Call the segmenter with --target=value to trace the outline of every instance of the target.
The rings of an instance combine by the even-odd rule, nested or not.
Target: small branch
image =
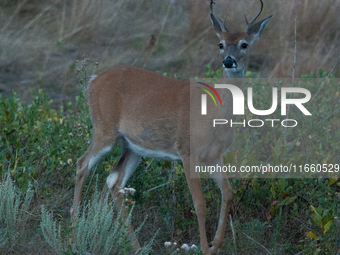
[[[233,224],[231,215],[229,213],[230,219],[230,221],[232,232],[234,244],[235,254],[237,255],[236,239],[235,232]]]
[[[166,183],[165,183],[155,187],[143,192],[143,194],[154,190],[163,186],[170,184],[172,182],[168,182]]]
[[[21,29],[14,35],[12,41],[13,41],[27,29],[34,23],[39,19],[48,11],[53,7],[51,6],[46,7],[43,11],[42,11],[34,18],[29,22]]]
[[[293,71],[292,76],[292,80],[291,87],[295,86],[294,85],[295,72],[296,64],[297,47],[297,17],[295,17],[295,32],[294,36],[295,40],[294,55]],[[287,119],[289,119],[290,109],[290,103],[288,106],[287,115]],[[283,135],[286,132],[287,126],[285,126],[283,131]],[[290,93],[290,97],[291,99],[291,95]],[[284,140],[286,140],[285,138],[284,136]]]
[[[294,219],[300,222],[303,226],[309,230],[311,230],[311,228],[310,228],[303,223],[302,221],[295,217]]]
[[[35,215],[27,211],[25,211],[26,213],[30,215],[35,217],[39,217],[39,215]]]
[[[93,171],[89,184],[88,184],[86,192],[84,197],[86,198],[86,197],[88,193],[89,187],[91,186],[92,180],[97,169],[97,165],[98,166],[97,164],[94,169],[93,170]]]
[[[4,25],[1,31],[2,32],[6,30],[8,26],[12,23],[12,21],[16,15],[17,15],[19,11],[22,7],[27,1],[28,0],[24,0],[23,2],[19,4],[13,14],[8,20],[6,24],[7,25]]]
[[[5,254],[6,255],[12,250],[14,253],[15,251],[13,249],[14,246],[17,242],[17,240],[16,240]]]
[[[335,251],[335,255],[339,254],[338,253],[338,247],[339,241],[338,243],[339,239],[338,241],[339,235],[339,221],[338,217],[334,217],[334,218],[336,225],[337,229],[336,233],[337,233],[336,235],[337,237],[335,241],[336,245]]]
[[[292,74],[292,87],[294,83],[295,73],[296,64],[297,48],[297,17],[295,17],[295,31],[294,36],[295,40],[294,55],[293,73]]]
[[[191,47],[191,45],[200,39],[208,32],[212,29],[211,28],[210,26],[208,27],[200,34],[188,43],[186,45],[182,50],[177,53],[177,56],[180,56],[187,50]]]
[[[303,250],[298,253],[293,255],[298,255],[302,254],[307,250]],[[318,244],[316,245],[314,245],[313,248],[317,247],[320,245]]]
[[[144,63],[143,67],[144,69],[149,59],[155,50],[158,45],[160,39],[162,35],[163,30],[168,19],[169,13],[170,15],[171,8],[174,3],[174,1],[172,0],[170,2],[165,16],[160,30],[156,38],[156,41],[154,46],[151,50],[146,58],[145,62]]]
[[[59,36],[59,41],[61,41],[61,39],[64,33],[65,20],[66,6],[66,1],[64,0],[62,11],[61,16],[61,22]]]
[[[267,251],[268,254],[271,254],[265,247],[250,237],[244,233],[242,231],[243,236],[244,235],[251,240],[260,246],[266,251]]]
[[[154,157],[147,166],[142,173],[138,175],[138,177],[142,175],[143,175],[143,173],[147,171],[151,165],[154,160]]]
[[[144,171],[147,171],[149,168],[151,164],[154,160],[154,158],[153,158],[145,169]]]
[[[88,24],[87,25],[78,27],[74,29],[70,32],[59,38],[59,42],[61,42],[65,40],[82,30],[86,28],[88,28],[92,26],[92,25],[96,23],[94,22],[92,22]]]

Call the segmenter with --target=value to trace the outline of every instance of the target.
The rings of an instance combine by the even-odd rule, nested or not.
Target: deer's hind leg
[[[123,198],[124,198],[123,194],[120,194],[119,191],[124,188],[128,180],[131,176],[137,167],[141,160],[141,156],[135,153],[130,149],[127,146],[123,140],[122,145],[122,153],[120,158],[116,166],[108,177],[106,182],[112,196],[115,201],[115,206],[117,211],[124,210],[125,218],[129,212],[122,208]],[[141,247],[135,235],[134,234],[134,230],[131,224],[130,224],[128,229],[128,233],[131,237],[132,244],[136,251]],[[123,218],[123,223],[125,220]]]
[[[93,129],[93,136],[91,144],[85,154],[78,159],[77,164],[76,180],[75,187],[73,204],[70,211],[71,215],[71,219],[74,219],[75,214],[76,214],[79,203],[81,200],[81,196],[83,188],[86,178],[90,172],[92,168],[102,160],[105,155],[109,153],[112,149],[115,143],[115,141],[119,134],[111,134],[113,133],[103,135],[103,132],[95,132],[98,130]]]

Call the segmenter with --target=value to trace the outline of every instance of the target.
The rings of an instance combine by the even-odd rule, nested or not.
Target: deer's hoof
[[[211,246],[209,250],[210,255],[214,255],[219,253],[220,249],[216,248],[215,246]]]

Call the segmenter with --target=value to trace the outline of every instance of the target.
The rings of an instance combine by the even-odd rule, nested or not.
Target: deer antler
[[[261,4],[261,8],[259,12],[257,14],[252,20],[248,22],[247,17],[246,19],[246,15],[244,15],[245,17],[246,22],[247,26],[248,29],[252,24],[253,26],[253,24],[257,18],[258,18],[261,13],[263,9],[263,2],[264,1],[260,0]]]
[[[213,13],[214,15],[213,4],[214,4],[216,3],[211,0],[210,3],[210,7],[211,13]]]
[[[229,30],[226,28],[225,23],[226,18],[225,17],[224,22],[221,21],[214,12],[213,8],[213,4],[214,4],[216,3],[212,0],[210,0],[210,6],[211,14],[220,26],[222,30],[227,31]]]

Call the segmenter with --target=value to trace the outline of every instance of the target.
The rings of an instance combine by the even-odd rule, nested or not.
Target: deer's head
[[[214,12],[213,7],[214,2],[211,0],[210,6],[211,10],[210,14],[213,27],[220,41],[218,45],[220,53],[223,58],[222,64],[224,69],[226,73],[235,73],[239,72],[244,73],[247,65],[250,46],[259,38],[266,24],[272,15],[254,24],[255,21],[261,13],[263,8],[263,4],[262,0],[260,0],[261,4],[261,8],[257,15],[256,15],[249,23],[245,15],[246,24],[246,28],[244,32],[239,31],[235,32],[230,32],[225,25],[225,22],[223,22],[216,16]]]

